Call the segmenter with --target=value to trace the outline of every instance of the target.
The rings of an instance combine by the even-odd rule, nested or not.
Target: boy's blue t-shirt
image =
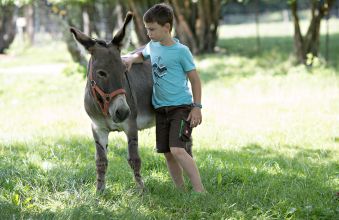
[[[170,46],[165,46],[157,42],[150,41],[145,47],[142,52],[144,59],[151,59],[152,68],[153,84],[152,105],[156,108],[167,106],[175,106],[187,104],[192,104],[192,95],[188,85],[188,77],[186,73],[196,68],[193,59],[193,57],[188,47],[180,43],[179,40],[174,38],[175,43]]]

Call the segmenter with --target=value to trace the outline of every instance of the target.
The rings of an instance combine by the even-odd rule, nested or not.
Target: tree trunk
[[[84,28],[83,13],[83,7],[75,7],[69,6],[68,10],[66,11],[72,11],[72,15],[74,15],[70,17],[66,17],[65,19],[60,18],[60,25],[64,34],[63,37],[65,42],[73,60],[81,65],[85,67],[87,66],[87,62],[86,53],[85,55],[83,50],[82,52],[82,47],[78,46],[72,35],[69,30],[69,27],[73,27]],[[87,24],[87,28],[91,28],[91,24]],[[91,31],[90,29],[89,32]]]
[[[182,43],[188,46],[194,54],[209,52],[213,52],[217,42],[217,30],[219,22],[221,4],[221,0],[201,0],[197,1],[185,0],[167,0],[173,8],[174,14],[174,27],[175,33]],[[142,44],[146,44],[149,40],[143,22],[143,15],[148,8],[159,2],[152,0],[128,0],[128,5],[134,14],[135,29],[137,37],[141,45]]]
[[[197,36],[194,36],[192,29],[194,29],[189,26],[188,22],[183,14],[186,10],[181,11],[181,5],[178,4],[177,0],[171,0],[172,5],[174,10],[175,26],[175,31],[182,43],[188,46],[194,54],[198,53],[199,51],[198,45],[196,41]],[[204,29],[203,25],[204,25],[203,21],[200,21],[198,30],[201,37],[203,35]]]
[[[133,17],[134,23],[134,28],[138,39],[139,45],[144,45],[148,43],[150,39],[148,38],[146,29],[144,28],[143,17],[144,13],[148,10],[147,9],[153,5],[153,2],[150,2],[146,0],[140,1],[128,0],[128,6],[132,11],[134,15],[134,19]]]
[[[24,7],[25,16],[26,22],[26,34],[29,45],[35,44],[34,43],[34,36],[35,32],[34,27],[34,9],[33,4],[29,4],[25,6]]]
[[[117,23],[118,12],[119,11],[115,10],[116,6],[117,5],[109,4],[104,7],[104,14],[103,12],[104,17],[103,19],[105,22],[105,34],[104,39],[107,41],[111,41],[113,38],[113,32],[115,27]]]
[[[300,30],[299,20],[297,12],[297,0],[290,3],[291,10],[294,23],[294,45],[296,58],[298,63],[304,63],[302,64],[312,65],[313,57],[318,56],[320,44],[320,26],[322,18],[327,14],[328,14],[335,0],[323,0],[325,1],[312,0],[311,9],[311,15],[312,15],[310,24],[307,31],[306,35],[303,37]],[[307,57],[311,57],[311,60],[307,60]]]
[[[18,8],[13,4],[8,4],[4,5],[0,5],[0,54],[2,54],[6,51],[4,50],[8,48],[13,41],[15,37],[16,33],[16,20]]]
[[[298,63],[304,63],[305,65],[306,58],[306,54],[305,56],[304,50],[303,35],[302,37],[299,21],[299,17],[297,11],[297,1],[293,1],[291,4],[291,13],[293,18],[294,26],[294,49],[296,57]]]
[[[260,51],[260,34],[259,23],[260,25],[259,18],[260,9],[259,4],[259,0],[256,0],[255,12],[255,16],[256,30],[256,34],[257,50],[258,54]]]
[[[61,26],[63,33],[66,33],[63,36],[65,43],[66,41],[67,48],[70,53],[73,60],[74,61],[85,67],[87,66],[87,60],[86,56],[81,49],[81,48],[74,39],[72,35],[69,30],[69,26],[75,26],[70,24],[72,24],[72,23],[61,20]]]
[[[99,1],[91,2],[87,3],[88,7],[95,9],[90,12],[89,12],[91,20],[94,25],[93,30],[99,38],[108,41],[112,40],[114,28],[117,22],[117,14],[115,9],[117,6],[116,7],[115,1],[109,0],[101,0]]]
[[[86,7],[84,7],[82,11],[83,28],[83,33],[87,34],[85,35],[90,35],[91,31],[90,24],[91,23],[90,20],[88,11]]]
[[[322,19],[324,15],[324,11],[322,10],[320,4],[319,7],[317,1],[313,0],[312,3],[311,11],[312,17],[307,33],[305,37],[305,51],[306,55],[308,54],[312,54],[313,56],[317,56],[318,54],[319,47],[320,43],[320,27],[321,19]]]
[[[182,43],[186,44],[191,50],[195,54],[208,52],[207,53],[213,52],[217,42],[217,29],[219,24],[219,20],[221,4],[221,0],[201,0],[197,2],[193,2],[189,0],[180,1],[174,0],[170,0],[171,5],[173,6],[175,18],[175,29],[178,36]]]
[[[329,39],[330,41],[329,36],[329,14],[327,14],[326,17],[326,37],[325,46],[326,44],[325,49],[325,59],[327,63],[329,60]]]

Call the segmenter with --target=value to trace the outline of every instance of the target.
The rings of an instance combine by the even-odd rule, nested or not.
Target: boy
[[[192,55],[188,48],[180,43],[178,40],[171,37],[171,33],[173,22],[173,9],[168,5],[163,3],[154,5],[145,13],[143,18],[146,30],[148,35],[151,40],[145,47],[141,53],[134,54],[124,59],[125,64],[129,70],[133,63],[141,63],[145,59],[151,59],[153,80],[153,86],[152,103],[156,112],[156,147],[158,153],[164,153],[169,171],[173,181],[178,188],[184,188],[183,170],[186,172],[196,192],[203,192],[204,190],[198,169],[194,160],[186,150],[187,145],[190,140],[190,131],[202,122],[201,107],[201,84],[200,79],[196,71]],[[187,78],[190,80],[193,96],[193,104],[192,101],[192,95],[188,87]]]

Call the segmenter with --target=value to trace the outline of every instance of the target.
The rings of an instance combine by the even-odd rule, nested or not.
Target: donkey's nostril
[[[118,119],[122,121],[126,119],[128,117],[129,113],[129,111],[127,110],[122,110],[120,109],[116,111],[116,114],[115,114]]]

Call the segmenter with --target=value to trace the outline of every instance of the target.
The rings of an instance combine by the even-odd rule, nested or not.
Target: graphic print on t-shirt
[[[167,74],[167,68],[161,61],[162,58],[160,56],[156,56],[158,57],[155,57],[155,61],[152,65],[152,71],[155,77],[155,84],[159,85],[158,82],[159,78],[160,79]]]

